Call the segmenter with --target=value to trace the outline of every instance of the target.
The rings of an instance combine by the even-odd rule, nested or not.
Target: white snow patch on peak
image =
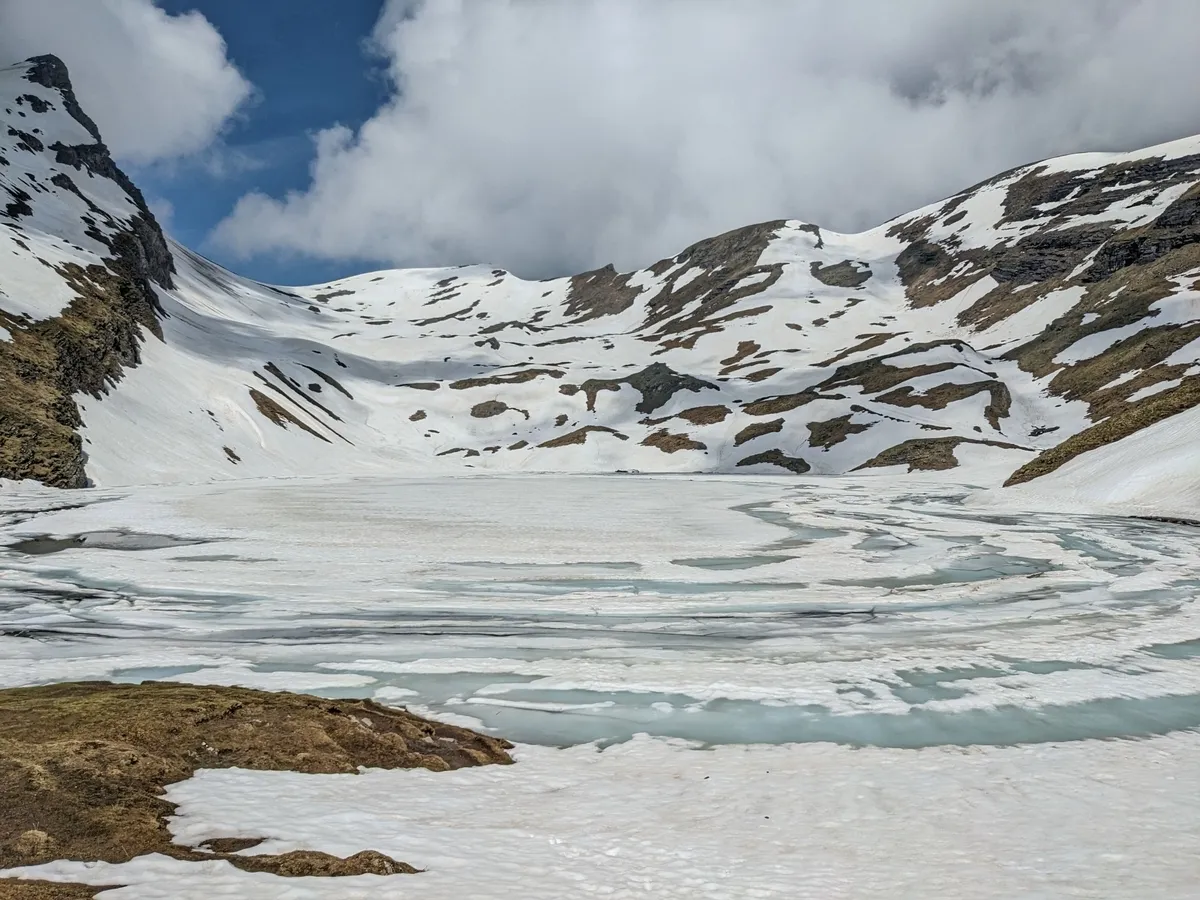
[[[1137,150],[1125,152],[1088,152],[1047,159],[1026,169],[1037,169],[1039,174],[1051,174],[1063,172],[1083,171],[1147,159],[1160,158],[1164,160],[1172,160],[1200,154],[1200,135],[1194,135]]]

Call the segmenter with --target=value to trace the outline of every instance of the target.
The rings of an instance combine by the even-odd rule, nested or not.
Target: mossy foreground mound
[[[134,685],[92,682],[0,690],[0,870],[63,859],[120,862],[155,852],[186,860],[225,859],[242,869],[288,876],[412,873],[413,868],[370,850],[344,860],[311,850],[273,856],[240,857],[233,853],[257,840],[214,840],[206,852],[174,845],[163,821],[175,807],[161,798],[167,785],[190,778],[197,769],[234,767],[315,773],[353,773],[358,767],[421,768],[439,771],[492,763],[511,763],[507,742],[362,700],[330,700],[297,694],[152,682]],[[77,888],[0,880],[0,896],[37,898],[89,896]]]

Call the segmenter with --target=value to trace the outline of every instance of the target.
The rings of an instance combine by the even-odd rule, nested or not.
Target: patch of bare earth
[[[963,352],[967,346],[960,341],[936,341],[911,345],[899,352],[844,365],[840,367],[818,387],[826,389],[852,385],[859,385],[865,393],[875,393],[890,389],[906,381],[922,376],[946,371],[956,367],[953,362],[931,363],[919,363],[915,365],[905,365],[904,357],[913,355],[937,348],[946,347]]]
[[[286,429],[288,424],[292,424],[311,435],[329,444],[329,439],[317,432],[277,402],[254,388],[249,388],[249,394],[259,412],[272,423]]]
[[[845,260],[836,264],[824,265],[818,262],[812,262],[810,266],[811,275],[826,286],[846,288],[858,288],[865,284],[871,278],[871,271],[863,264]],[[863,265],[862,269],[857,267]]]
[[[578,429],[565,435],[544,442],[538,445],[541,448],[558,448],[568,446],[585,444],[589,435],[594,433],[609,434],[623,441],[628,440],[628,436],[608,427],[590,425]]]
[[[822,448],[827,450],[844,441],[851,435],[864,432],[871,427],[871,423],[857,424],[852,422],[852,413],[824,421],[807,423],[810,434],[810,446]]]
[[[959,463],[954,453],[955,448],[964,443],[979,444],[1010,449],[1021,449],[1014,445],[995,441],[976,440],[960,437],[946,437],[942,438],[911,439],[883,451],[870,460],[857,467],[855,471],[869,468],[907,465],[909,472],[946,470],[957,467]]]
[[[707,445],[693,439],[685,434],[673,434],[666,429],[662,429],[647,436],[641,443],[641,445],[654,447],[666,453],[670,454],[683,450],[707,450]]]
[[[689,375],[676,372],[663,363],[654,363],[639,371],[621,379],[587,379],[580,388],[586,395],[588,411],[594,411],[597,397],[601,391],[618,392],[622,385],[628,385],[638,391],[642,398],[635,406],[636,411],[649,414],[666,405],[680,391],[700,392],[705,389],[716,389],[715,385]]]
[[[494,400],[482,402],[473,406],[470,413],[473,418],[491,418],[502,414],[510,410],[523,414],[527,421],[530,417],[528,411],[521,409],[511,407],[502,401]]]
[[[781,367],[774,367],[766,369],[760,370],[745,375],[745,380],[756,383],[767,379],[783,371]]]
[[[659,292],[647,301],[647,316],[642,329],[657,329],[647,340],[656,340],[689,332],[713,333],[719,330],[726,313],[741,300],[763,292],[776,283],[784,272],[781,264],[759,265],[759,259],[779,230],[787,224],[779,220],[737,229],[692,245],[670,261],[663,260],[654,270],[663,273],[672,272]],[[679,283],[686,273],[687,280]]]
[[[678,417],[694,425],[701,425],[716,424],[722,422],[730,415],[731,411],[728,407],[720,405],[712,405],[689,408],[679,413]]]
[[[599,269],[571,277],[567,295],[567,315],[580,322],[622,312],[629,308],[643,289],[629,284],[632,274],[619,274],[611,264]]]
[[[166,683],[119,684],[92,682],[0,690],[0,870],[64,859],[121,863],[150,852],[190,861],[221,859],[244,870],[287,876],[385,874],[416,871],[410,866],[369,850],[345,859],[314,851],[244,857],[235,853],[258,842],[238,836],[210,842],[204,850],[174,845],[164,822],[176,809],[161,796],[168,785],[190,778],[198,769],[233,767],[313,773],[354,773],[360,767],[415,768],[443,771],[469,766],[512,763],[507,742],[362,700],[332,700],[288,693]],[[0,895],[28,900],[70,900],[91,896],[97,889],[0,880]]]
[[[719,375],[726,375],[735,370],[751,356],[761,349],[760,345],[755,341],[746,340],[740,341],[734,354],[721,361],[723,368],[719,371]]]
[[[923,393],[914,393],[911,386],[905,385],[877,397],[876,401],[895,406],[906,407],[918,406],[928,409],[943,410],[950,404],[973,396],[982,392],[988,393],[991,399],[983,412],[994,430],[1000,430],[999,419],[1008,416],[1011,405],[1011,395],[1007,387],[999,381],[981,381],[969,383],[944,383],[929,389]]]
[[[751,423],[736,434],[733,445],[739,446],[764,435],[782,431],[784,423],[782,417],[772,421]]]
[[[877,348],[898,335],[893,333],[880,333],[871,335],[860,335],[861,342],[843,350],[836,355],[823,361],[816,363],[816,367],[827,367],[836,364],[858,352],[862,352]]]
[[[753,401],[743,406],[743,411],[750,416],[760,416],[775,415],[801,407],[822,398],[816,391],[807,390],[802,392],[761,398]]]
[[[810,466],[802,458],[790,457],[781,450],[777,448],[743,458],[737,464],[738,468],[760,464],[768,464],[783,468],[796,474],[804,474],[810,470]]]
[[[556,379],[563,377],[563,373],[557,370],[532,368],[513,373],[464,379],[452,382],[450,388],[456,390],[462,390],[481,387],[525,383],[532,381],[542,376],[548,376]]]

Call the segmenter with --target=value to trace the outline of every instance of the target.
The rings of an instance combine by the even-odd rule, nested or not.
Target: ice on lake
[[[509,770],[425,777],[420,773],[374,773],[324,788],[330,777],[212,771],[178,787],[181,840],[197,844],[212,826],[273,839],[263,848],[380,849],[431,871],[397,879],[394,896],[501,896],[521,888],[527,896],[893,897],[898,896],[1184,896],[1170,891],[1192,879],[1200,811],[1183,797],[1200,779],[1200,697],[1199,528],[1109,516],[988,510],[969,487],[886,478],[786,479],[697,476],[488,477],[482,478],[299,480],[90,491],[80,494],[11,490],[0,495],[0,683],[11,685],[86,678],[167,679],[374,698],[518,740],[520,763]],[[164,862],[142,861],[94,883],[126,883],[127,897],[152,897]],[[421,816],[378,807],[373,778],[429,807]],[[1108,817],[1136,815],[1139,829],[1113,834],[1095,810],[1102,801]],[[349,829],[302,822],[305,809],[348,823]],[[701,771],[722,780],[727,793],[704,793]],[[742,809],[764,810],[772,827],[741,820]],[[435,824],[469,808],[472,827]],[[545,892],[527,890],[520,873],[537,870]],[[264,796],[275,819],[254,818]],[[286,814],[276,801],[286,795],[300,805]],[[572,821],[572,803],[595,809]],[[554,799],[537,786],[562,782]]]

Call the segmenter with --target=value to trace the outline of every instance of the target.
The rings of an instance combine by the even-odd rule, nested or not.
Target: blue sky
[[[220,149],[210,156],[142,167],[126,165],[147,196],[167,200],[173,210],[169,226],[174,237],[239,272],[270,283],[316,283],[363,270],[362,262],[329,262],[301,254],[270,254],[237,260],[206,239],[215,225],[228,215],[240,196],[255,189],[276,197],[307,186],[314,152],[311,133],[338,123],[357,129],[391,94],[384,75],[384,61],[363,46],[379,16],[384,0],[158,0],[157,5],[172,15],[196,9],[223,35],[229,58],[255,87],[254,99],[228,124]]]

